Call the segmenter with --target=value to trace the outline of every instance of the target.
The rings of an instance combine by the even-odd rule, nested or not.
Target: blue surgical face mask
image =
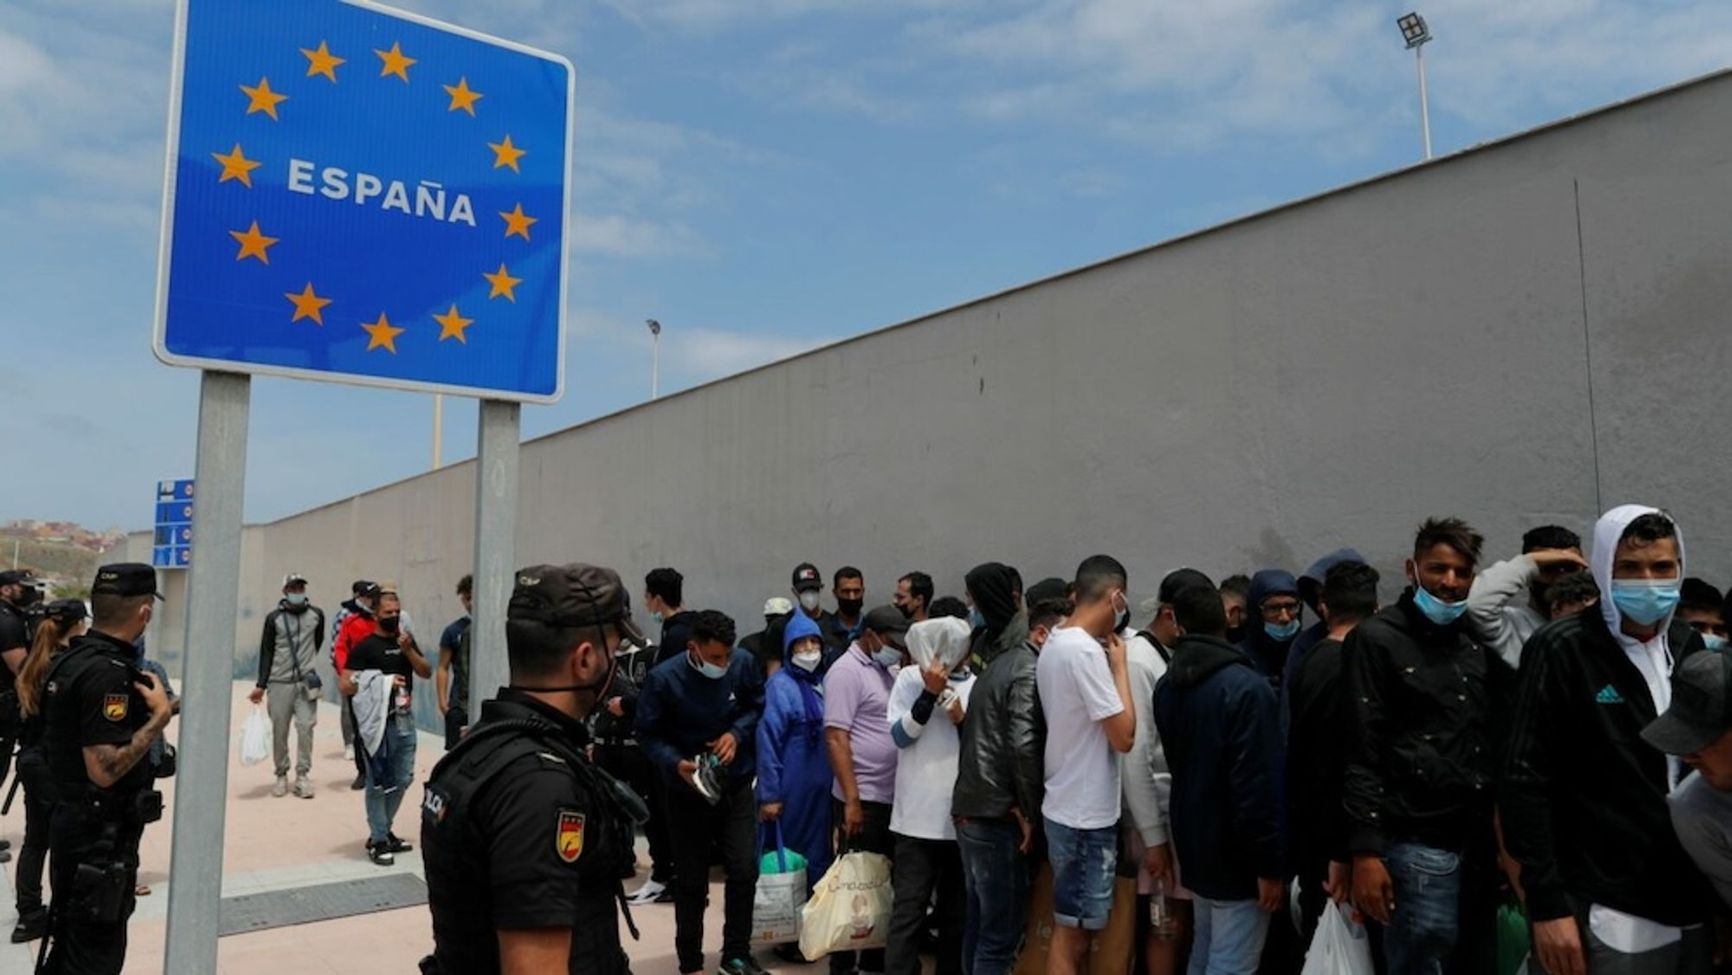
[[[1724,649],[1727,645],[1727,639],[1717,634],[1702,634],[1707,649],[1716,651]]]
[[[1678,604],[1681,592],[1679,579],[1643,580],[1632,579],[1628,580],[1613,579],[1612,584],[1612,597],[1614,604],[1623,616],[1642,626],[1654,625],[1671,614]]]
[[[663,614],[658,611],[652,611],[649,615],[654,624],[659,625],[663,623]]]
[[[971,608],[970,611],[968,621],[972,629],[982,629],[987,625],[985,617],[978,608]]]
[[[901,651],[887,645],[880,648],[872,654],[873,659],[881,666],[888,670],[900,666],[902,659]]]
[[[1295,619],[1284,624],[1280,624],[1266,621],[1263,625],[1266,634],[1272,639],[1279,641],[1291,640],[1300,632],[1301,626],[1299,620]]]
[[[707,678],[714,680],[718,680],[725,676],[728,671],[728,667],[711,664],[694,654],[688,654],[688,659],[694,668]]]
[[[1467,609],[1468,601],[1448,602],[1440,599],[1416,582],[1414,592],[1414,601],[1425,617],[1438,626],[1447,626],[1455,622]]]
[[[304,606],[307,602],[307,595],[304,593],[290,593],[285,595],[285,601],[292,606]]]

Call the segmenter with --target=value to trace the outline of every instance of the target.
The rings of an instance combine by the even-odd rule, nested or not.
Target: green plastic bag
[[[1522,907],[1518,902],[1512,900],[1500,907],[1497,914],[1496,975],[1515,975],[1526,970],[1531,950],[1531,938],[1528,920]]]

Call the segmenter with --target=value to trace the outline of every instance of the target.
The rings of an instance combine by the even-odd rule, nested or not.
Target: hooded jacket
[[[1002,653],[1020,646],[1027,640],[1028,632],[1026,612],[1018,602],[1022,581],[1015,569],[998,562],[988,562],[975,567],[965,575],[965,585],[975,607],[985,619],[985,627],[975,630],[971,638],[971,652],[979,667],[984,668]]]
[[[1268,635],[1264,628],[1260,607],[1263,601],[1276,594],[1289,594],[1297,597],[1299,592],[1296,581],[1291,573],[1277,569],[1264,569],[1253,575],[1247,598],[1247,612],[1246,635],[1241,647],[1248,653],[1256,669],[1265,676],[1277,691],[1281,686],[1290,649],[1295,639],[1277,640]]]
[[[325,625],[323,611],[307,602],[296,608],[285,599],[279,602],[278,609],[266,617],[261,635],[257,687],[265,687],[269,684],[299,682],[303,674],[314,672],[318,652],[324,643]]]
[[[1390,843],[1413,842],[1457,852],[1489,836],[1501,737],[1496,724],[1506,713],[1513,674],[1500,658],[1468,637],[1464,619],[1440,627],[1420,612],[1410,586],[1397,601],[1354,628],[1343,643],[1343,669],[1352,715],[1347,733],[1348,760],[1344,775],[1344,804],[1350,827],[1349,848],[1354,854],[1381,855]]]
[[[1621,640],[1623,619],[1611,597],[1612,567],[1618,543],[1632,520],[1657,509],[1627,504],[1605,514],[1596,526],[1590,563],[1594,577],[1605,595],[1600,604],[1546,625],[1532,637],[1524,650],[1520,686],[1499,797],[1505,843],[1521,865],[1530,916],[1538,921],[1567,917],[1596,904],[1665,925],[1680,926],[1706,921],[1713,895],[1676,838],[1666,805],[1674,774],[1668,757],[1645,742],[1639,732],[1661,712],[1642,666],[1671,668],[1676,662],[1704,648],[1700,635],[1674,617],[1660,620],[1661,637],[1649,649],[1633,648],[1645,661],[1640,666]],[[1679,529],[1678,549],[1683,564],[1684,543]]]
[[[1284,878],[1278,770],[1282,761],[1275,693],[1245,651],[1217,637],[1187,635],[1176,642],[1171,667],[1156,685],[1153,704],[1155,718],[1172,775],[1171,833],[1179,862],[1184,864],[1184,885],[1198,894],[1216,900],[1245,900],[1257,897],[1257,878]]]
[[[1539,569],[1530,554],[1493,564],[1477,574],[1470,591],[1466,617],[1477,638],[1495,651],[1512,667],[1520,667],[1522,650],[1528,639],[1549,621],[1532,604],[1532,587]]]
[[[800,613],[784,627],[783,666],[766,683],[763,715],[757,726],[757,802],[783,804],[779,820],[783,843],[806,858],[808,880],[816,884],[830,865],[831,795],[833,779],[824,738],[824,710],[821,684],[828,667],[822,661],[813,672],[794,665],[790,647],[803,637],[822,638],[816,623]]]
[[[1366,562],[1363,556],[1354,548],[1342,547],[1321,557],[1301,574],[1296,583],[1297,590],[1303,604],[1311,609],[1318,621],[1301,632],[1291,644],[1284,664],[1281,685],[1281,712],[1284,731],[1290,725],[1293,707],[1289,689],[1306,653],[1327,636],[1329,627],[1322,617],[1319,601],[1323,584],[1329,570],[1338,564]]]

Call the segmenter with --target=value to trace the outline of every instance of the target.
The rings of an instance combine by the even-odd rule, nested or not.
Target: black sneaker
[[[48,912],[44,908],[21,916],[10,937],[11,944],[21,944],[40,939],[47,934],[48,926]]]
[[[766,970],[759,966],[750,955],[727,960],[723,962],[718,970],[719,975],[767,975]]]
[[[772,952],[781,961],[796,965],[806,965],[811,964],[811,960],[805,957],[797,943],[783,943],[773,947]]]
[[[412,844],[407,843],[393,833],[388,832],[387,837],[386,845],[391,853],[405,853],[413,850]]]
[[[375,845],[369,840],[367,847],[368,857],[374,864],[382,866],[394,866],[394,856],[387,843]]]
[[[351,791],[358,791],[364,789],[366,786],[365,776],[358,774],[350,786]]]

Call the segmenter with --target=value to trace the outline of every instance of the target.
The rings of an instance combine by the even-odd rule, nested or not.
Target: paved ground
[[[419,852],[399,856],[393,868],[376,867],[364,856],[365,824],[361,793],[348,790],[354,767],[344,760],[336,709],[322,704],[312,776],[318,791],[314,799],[272,798],[272,762],[242,768],[231,745],[230,756],[223,894],[231,896],[377,876],[389,870],[423,875]],[[419,907],[225,937],[219,941],[219,971],[255,975],[280,972],[308,975],[411,972],[431,945],[428,909]],[[127,973],[162,972],[174,795],[172,780],[163,784],[170,815],[147,830],[141,850],[141,879],[154,893],[141,899],[132,923]],[[634,971],[642,975],[675,972],[672,905],[659,905],[634,911],[643,939],[630,947]],[[0,900],[0,972],[27,972],[34,955],[5,941],[17,918],[11,891],[13,863],[5,866],[6,887]],[[423,780],[442,751],[442,740],[422,733],[417,758],[417,780]],[[719,946],[721,891],[715,884],[705,932],[712,966]],[[416,809],[421,789],[416,785],[397,820],[397,832],[412,841],[419,831]],[[238,741],[239,728],[249,709],[245,683],[236,683],[231,742]],[[19,844],[22,831],[22,802],[0,821],[0,834]],[[775,959],[765,951],[758,961],[775,971]],[[820,972],[822,965],[792,970]]]

